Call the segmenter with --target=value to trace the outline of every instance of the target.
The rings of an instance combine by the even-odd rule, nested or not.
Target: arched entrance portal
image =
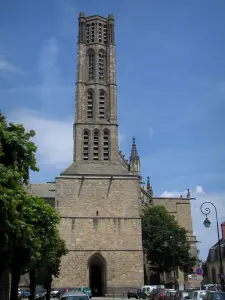
[[[106,292],[106,262],[103,256],[99,253],[94,253],[90,258],[88,262],[89,278],[89,285],[92,291],[92,296],[94,297],[99,296],[97,297],[104,296]]]

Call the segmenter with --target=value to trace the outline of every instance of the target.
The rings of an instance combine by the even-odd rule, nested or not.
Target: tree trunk
[[[35,269],[31,269],[29,275],[30,273],[30,299],[28,300],[35,300],[36,298],[36,271]]]
[[[11,274],[12,281],[11,283],[11,287],[10,300],[17,300],[18,298],[18,287],[20,279],[20,266],[18,266],[14,263],[12,261]]]
[[[52,280],[52,276],[50,272],[48,272],[48,275],[47,288],[46,300],[50,300],[51,296],[51,288]]]

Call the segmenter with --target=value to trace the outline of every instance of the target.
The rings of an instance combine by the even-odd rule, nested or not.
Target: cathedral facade
[[[186,227],[195,252],[195,239],[193,235],[190,205],[190,194],[185,198],[168,198],[153,197],[152,189],[148,179],[147,187],[141,186],[140,162],[134,138],[129,162],[118,148],[117,92],[114,18],[112,14],[106,18],[99,16],[85,16],[82,12],[79,17],[76,87],[76,100],[74,128],[74,147],[72,164],[61,173],[54,182],[43,184],[33,184],[29,186],[30,192],[42,197],[57,209],[61,217],[60,230],[61,237],[65,240],[69,253],[62,260],[60,277],[54,280],[54,287],[69,287],[90,286],[95,294],[99,296],[116,292],[126,291],[131,287],[139,287],[144,285],[144,272],[147,279],[149,273],[145,270],[142,245],[141,216],[142,209],[147,206],[157,204],[165,206],[169,212],[175,216],[181,226]]]

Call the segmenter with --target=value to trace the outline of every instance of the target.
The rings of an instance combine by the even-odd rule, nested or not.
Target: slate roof
[[[77,163],[73,163],[60,174],[61,175],[111,175],[132,176],[134,175],[130,172],[129,172],[124,163],[123,164],[118,162],[113,163],[111,162],[91,162],[79,163],[75,162]]]
[[[55,196],[56,184],[54,183],[45,183],[43,184],[29,184],[27,187],[29,193],[33,194],[46,199],[49,198],[54,198]]]

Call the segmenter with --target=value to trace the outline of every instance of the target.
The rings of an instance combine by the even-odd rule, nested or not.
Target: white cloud
[[[210,228],[205,228],[203,224],[205,217],[200,211],[200,207],[203,202],[212,202],[217,208],[219,224],[219,229],[222,222],[225,221],[225,205],[224,207],[225,192],[205,192],[202,186],[198,185],[195,190],[191,191],[191,197],[196,198],[196,200],[191,200],[192,217],[193,223],[193,228],[194,232],[197,237],[197,239],[200,243],[197,244],[198,248],[200,251],[200,258],[207,259],[208,250],[213,244],[217,242],[217,237],[216,218],[215,211],[212,205],[208,203],[204,204],[203,208],[210,208],[210,213],[208,217],[211,222]],[[170,192],[165,191],[161,196],[164,197],[180,197],[180,195],[186,196],[187,192],[180,192],[176,191]],[[221,237],[221,230],[220,235]]]
[[[36,134],[34,141],[38,147],[37,152],[37,158],[38,166],[43,165],[55,166],[58,170],[66,167],[72,162],[73,146],[73,122],[71,117],[66,120],[59,120],[42,116],[36,112],[29,110],[23,110],[14,112],[9,116],[9,120],[15,123],[19,123],[23,124],[26,130],[35,130]],[[119,134],[120,145],[124,143],[126,139],[123,134]]]
[[[149,127],[148,130],[149,137],[152,138],[155,133],[155,131],[153,127]]]
[[[119,146],[120,148],[126,141],[126,136],[123,134],[119,132],[118,134]]]
[[[7,59],[5,55],[0,54],[0,72],[4,74],[10,74],[23,75],[24,73],[24,71],[19,67],[14,64]]]
[[[37,151],[37,155],[38,167],[41,164],[48,165],[52,165],[57,168],[61,169],[68,165],[72,162],[73,140],[73,130],[72,121],[62,120],[61,121],[53,119],[46,118],[37,114],[36,112],[28,110],[24,110],[15,112],[11,114],[9,119],[16,123],[22,123],[27,130],[35,129],[36,135],[34,139],[35,143],[38,147]]]

